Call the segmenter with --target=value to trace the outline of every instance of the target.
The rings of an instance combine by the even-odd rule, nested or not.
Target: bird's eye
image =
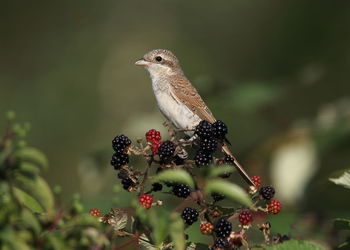
[[[161,56],[157,56],[155,59],[156,61],[161,62],[162,61],[162,57]]]

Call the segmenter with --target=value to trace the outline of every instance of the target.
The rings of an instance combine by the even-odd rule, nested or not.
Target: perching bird
[[[194,129],[202,120],[206,120],[212,123],[216,121],[215,118],[200,96],[195,88],[185,76],[180,66],[179,61],[171,51],[162,49],[157,49],[149,52],[136,62],[135,64],[146,68],[150,74],[153,91],[155,95],[158,107],[165,117],[173,123],[177,128],[186,130],[189,129]],[[242,176],[250,185],[254,185],[248,174],[247,174],[231,152],[226,143],[225,143],[222,148],[225,153],[229,155],[234,159],[234,163],[237,169]]]

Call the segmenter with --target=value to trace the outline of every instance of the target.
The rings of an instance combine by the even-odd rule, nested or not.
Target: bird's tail
[[[234,164],[239,173],[244,179],[248,184],[254,186],[254,184],[250,177],[249,176],[245,171],[231,151],[226,143],[225,143],[222,148],[223,151],[234,159]]]

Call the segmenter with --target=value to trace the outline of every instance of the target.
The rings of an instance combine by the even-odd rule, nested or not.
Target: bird
[[[148,72],[149,72],[152,84],[152,88],[156,99],[157,105],[163,115],[179,129],[184,130],[194,130],[197,125],[203,120],[213,123],[216,119],[213,114],[203,100],[196,89],[186,77],[177,58],[171,51],[164,49],[156,49],[147,53],[141,58],[135,62],[135,65],[145,67]],[[237,160],[229,148],[226,141],[221,148],[224,152],[233,158],[236,169],[249,185],[254,186],[253,182],[249,176]]]

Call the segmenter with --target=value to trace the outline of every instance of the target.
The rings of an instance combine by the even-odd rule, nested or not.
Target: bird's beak
[[[135,62],[135,65],[140,66],[147,66],[151,64],[151,62],[147,61],[143,58],[140,59]]]

